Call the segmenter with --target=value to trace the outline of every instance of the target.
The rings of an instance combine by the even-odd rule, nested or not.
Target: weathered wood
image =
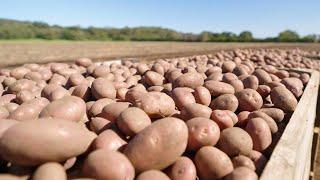
[[[273,152],[260,178],[260,179],[264,180],[289,179],[297,179],[295,180],[309,179],[310,169],[311,154],[311,150],[313,134],[314,123],[316,112],[316,108],[318,92],[319,82],[319,72],[315,71],[312,71],[311,77],[297,106],[295,111],[292,116],[289,122]],[[310,70],[296,70],[302,72],[310,72]]]

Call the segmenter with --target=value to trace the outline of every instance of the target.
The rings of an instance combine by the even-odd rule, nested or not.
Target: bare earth
[[[200,43],[196,42],[192,43],[184,42],[97,42],[85,41],[81,42],[73,41],[32,41],[0,41],[0,67],[16,66],[21,64],[34,62],[38,63],[55,62],[63,62],[72,61],[80,57],[87,57],[96,60],[123,59],[128,58],[139,58],[139,60],[150,60],[158,58],[174,57],[192,55],[210,53],[220,50],[227,50],[239,48],[299,48],[307,50],[315,50],[320,51],[320,43],[316,44],[296,43]],[[315,163],[315,172],[314,179],[320,179],[320,152],[319,150]],[[318,117],[316,124],[320,124],[320,120]]]

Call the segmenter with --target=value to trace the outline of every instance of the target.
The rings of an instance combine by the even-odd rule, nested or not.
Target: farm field
[[[202,43],[194,42],[190,43],[186,42],[116,42],[82,41],[64,41],[22,40],[16,40],[12,41],[0,41],[0,67],[11,67],[29,63],[67,62],[71,62],[80,57],[87,57],[96,61],[119,59],[137,59],[145,61],[160,58],[178,57],[192,55],[211,53],[221,50],[230,50],[239,48],[243,49],[252,48],[273,48],[288,49],[299,48],[305,50],[315,50],[320,51],[320,43],[316,44],[298,43]],[[320,179],[320,152],[319,150],[316,162],[315,179]],[[320,121],[318,117],[316,121]]]
[[[297,47],[302,49],[315,50],[320,49],[320,44],[294,43],[207,43],[191,42],[193,43],[185,42],[119,42],[85,41],[54,41],[32,40],[16,40],[10,41],[4,40],[0,42],[0,65],[1,67],[18,65],[31,62],[43,63],[55,61],[65,62],[68,61],[72,61],[77,58],[82,57],[87,57],[96,60],[103,60],[135,57],[142,60],[146,60],[164,57],[168,57],[192,55],[213,52],[219,50],[225,50],[239,48],[295,48]]]

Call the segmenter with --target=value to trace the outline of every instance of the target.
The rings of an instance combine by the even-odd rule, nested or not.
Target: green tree
[[[200,41],[204,42],[207,42],[212,40],[212,36],[210,32],[206,31],[202,32],[200,35],[200,39],[199,37]]]
[[[311,35],[307,35],[301,38],[301,41],[304,42],[318,42],[318,38],[316,34],[309,34]]]
[[[244,31],[240,33],[239,36],[239,41],[246,42],[254,41],[252,40],[254,39],[252,33],[249,31]]]
[[[296,42],[298,41],[300,37],[299,37],[298,33],[294,32],[296,31],[289,30],[285,30],[285,31],[279,33],[278,38],[279,41],[282,42]]]

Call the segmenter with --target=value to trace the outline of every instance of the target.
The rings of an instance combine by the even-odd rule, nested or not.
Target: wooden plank
[[[310,144],[312,144],[312,135],[309,131],[313,132],[314,120],[315,119],[310,116],[311,119],[308,118],[308,113],[315,114],[317,96],[319,84],[319,72],[313,71],[309,82],[306,87],[302,96],[283,134],[273,152],[260,178],[260,179],[265,180],[288,179],[295,179],[300,180],[304,179],[306,171],[310,168],[310,159],[311,155],[307,152],[312,149],[310,149]],[[304,71],[302,70],[298,70],[299,72]]]

